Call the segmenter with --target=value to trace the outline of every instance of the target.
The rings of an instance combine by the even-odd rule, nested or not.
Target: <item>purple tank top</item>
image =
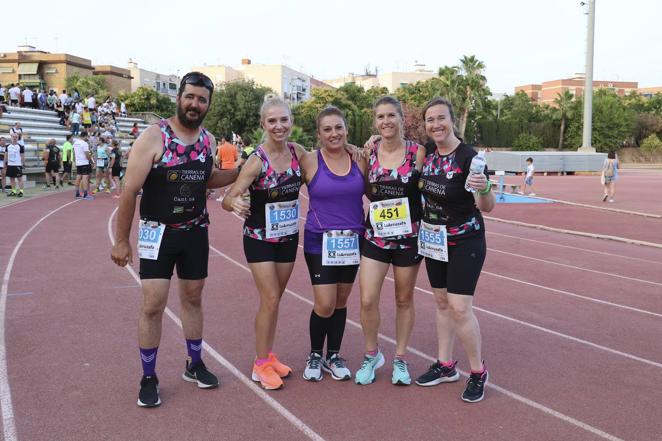
[[[320,151],[318,151],[318,168],[315,175],[307,187],[310,198],[308,211],[304,231],[304,251],[309,253],[318,254],[322,253],[322,233],[331,230],[345,230],[350,229],[361,236],[365,230],[363,220],[364,214],[362,197],[365,189],[365,181],[356,163],[352,160],[350,172],[344,176],[337,176],[328,168]]]

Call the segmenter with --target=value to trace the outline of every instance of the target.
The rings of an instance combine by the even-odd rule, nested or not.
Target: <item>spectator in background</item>
[[[127,115],[127,110],[126,105],[124,101],[121,101],[120,106],[120,116],[122,117],[126,117]]]
[[[0,84],[0,103],[4,102],[6,99],[6,92],[7,92],[6,88],[1,85],[3,84]]]
[[[525,195],[528,187],[530,192],[528,195],[533,196],[537,195],[533,191],[533,180],[535,172],[535,169],[533,165],[533,159],[534,158],[530,157],[526,159],[527,166],[524,183],[522,190],[519,194]]]
[[[48,95],[46,99],[47,106],[49,110],[54,110],[57,103],[58,99],[55,93],[55,91],[51,90]]]
[[[21,128],[21,123],[17,121],[14,126],[14,127],[10,128],[10,134],[12,135],[16,135],[18,144],[22,146],[23,147],[25,146],[24,137],[24,131],[22,127]]]
[[[604,203],[607,199],[609,203],[614,203],[615,187],[616,181],[618,177],[618,171],[619,165],[617,156],[614,151],[609,151],[603,165],[601,180],[604,187],[604,195],[602,199]]]
[[[24,185],[22,177],[24,173],[22,173],[24,161],[24,146],[19,143],[17,134],[12,133],[11,138],[11,142],[6,149],[7,167],[6,174],[10,179],[11,189],[7,196],[10,197],[23,197],[23,191]]]
[[[72,170],[73,154],[73,144],[71,143],[72,135],[70,134],[66,136],[66,140],[62,147],[62,163],[63,167],[62,182],[62,186],[67,185],[74,185],[69,181],[71,174]]]
[[[232,133],[228,133],[221,136],[221,138],[218,142],[217,151],[217,161],[220,169],[224,170],[228,169],[232,169],[236,167],[239,156],[235,145],[230,142],[232,138]]]
[[[48,140],[45,150],[44,150],[42,159],[45,167],[45,172],[46,184],[43,188],[49,191],[51,180],[55,178],[55,188],[59,190],[60,182],[60,175],[59,171],[62,160],[61,152],[59,147],[57,147],[55,139],[52,138]]]
[[[92,123],[92,118],[90,110],[87,107],[83,109],[82,116],[82,121],[83,127],[87,130],[91,129]]]
[[[74,89],[74,91],[72,95],[73,102],[76,103],[80,101],[80,92],[76,89]]]
[[[47,108],[47,96],[44,90],[43,89],[39,91],[38,98],[37,98],[39,106],[39,109],[44,110],[48,109]]]
[[[76,137],[79,133],[81,121],[81,116],[79,113],[72,111],[70,115],[71,129],[72,134]]]
[[[18,85],[11,84],[9,90],[8,90],[10,106],[14,107],[18,107],[21,93],[21,91]]]
[[[58,98],[63,108],[66,104],[69,98],[68,93],[67,95],[66,90],[63,90],[61,94],[60,94]]]
[[[5,179],[6,165],[5,160],[6,162],[6,152],[7,148],[6,141],[4,137],[0,137],[0,185],[1,189],[0,190],[3,194],[5,191],[5,184],[6,180]]]
[[[120,181],[122,169],[122,153],[117,140],[113,140],[111,144],[112,147],[110,155],[110,166],[112,181],[112,188],[117,192],[111,197],[118,199],[121,195],[121,185]]]
[[[22,93],[23,99],[22,107],[32,108],[33,106],[33,94],[32,90],[26,87],[23,91]]]
[[[139,131],[138,124],[139,123],[135,122],[132,127],[131,131],[130,132],[130,136],[134,137],[132,138],[137,138],[139,135]]]

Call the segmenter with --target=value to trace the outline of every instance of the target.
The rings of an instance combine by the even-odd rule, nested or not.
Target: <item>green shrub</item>
[[[537,136],[526,133],[521,133],[515,140],[513,143],[513,150],[518,151],[537,151],[542,150],[542,146],[541,141]]]
[[[652,134],[643,140],[641,145],[641,149],[648,152],[655,152],[662,151],[662,142],[656,134]]]

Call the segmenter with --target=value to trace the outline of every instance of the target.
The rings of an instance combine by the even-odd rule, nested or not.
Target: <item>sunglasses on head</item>
[[[180,85],[180,90],[184,90],[183,89],[186,84],[196,86],[207,88],[212,93],[214,89],[214,85],[211,79],[205,75],[201,73],[196,72],[192,72],[185,75],[182,79]]]

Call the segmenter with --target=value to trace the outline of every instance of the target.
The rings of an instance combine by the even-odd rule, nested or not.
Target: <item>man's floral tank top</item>
[[[255,239],[273,242],[282,242],[294,239],[297,235],[292,235],[275,238],[266,238],[265,229],[266,225],[265,214],[265,205],[269,203],[291,201],[298,199],[302,181],[301,172],[294,144],[288,143],[288,148],[291,154],[291,160],[290,167],[282,173],[277,172],[272,166],[262,144],[253,152],[262,160],[262,167],[259,175],[249,188],[251,213],[244,223],[244,235]]]
[[[398,168],[388,169],[381,166],[378,157],[379,143],[369,156],[366,196],[372,202],[397,198],[408,198],[411,219],[412,233],[387,238],[375,236],[369,213],[366,218],[366,226],[365,239],[383,249],[404,249],[417,246],[417,237],[420,226],[419,222],[422,215],[421,195],[418,186],[419,172],[416,168],[416,158],[420,145],[411,141],[405,140],[405,146],[406,152],[403,162]]]

